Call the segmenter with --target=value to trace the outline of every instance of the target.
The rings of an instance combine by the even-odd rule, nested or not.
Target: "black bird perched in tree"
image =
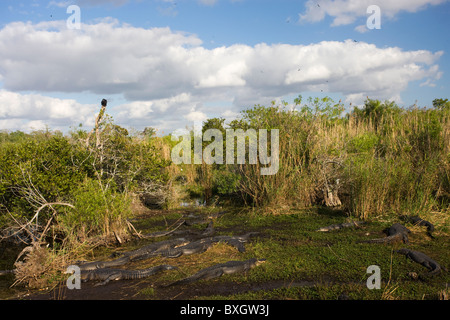
[[[106,99],[102,99],[101,104],[103,107],[106,107],[107,103],[107,100]]]

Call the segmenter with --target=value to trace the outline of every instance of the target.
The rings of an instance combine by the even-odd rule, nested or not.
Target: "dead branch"
[[[141,239],[145,239],[161,237],[169,235],[173,233],[174,232],[186,222],[183,218],[176,226],[176,227],[168,231],[161,231],[147,234],[143,235],[139,232],[137,232],[133,225],[127,219],[127,222],[128,226],[132,228],[135,232],[137,236]]]
[[[39,240],[39,242],[43,240],[42,239],[50,226],[51,222],[56,214],[57,214],[57,212],[53,207],[53,205],[59,205],[68,206],[74,209],[75,208],[72,204],[60,202],[55,202],[53,203],[47,203],[41,206],[38,210],[37,214],[40,213],[38,212],[47,206],[48,206],[52,209],[53,213],[52,215],[47,222],[47,223],[44,229],[41,234],[41,236]]]
[[[131,223],[130,221],[126,220],[127,226],[128,224],[129,229],[133,229],[136,235],[139,239],[142,239],[143,238],[140,232],[139,233]]]
[[[103,99],[101,103],[102,106],[98,115],[96,119],[94,128],[91,131],[86,139],[86,146],[88,149],[91,136],[95,130],[96,136],[96,148],[99,149],[100,145],[100,136],[99,125],[104,115],[106,108],[107,104],[107,100]]]
[[[10,238],[16,236],[23,231],[24,231],[29,235],[33,242],[31,243],[36,242],[40,243],[41,242],[49,227],[52,220],[57,212],[53,207],[55,205],[59,205],[68,206],[72,208],[76,208],[72,204],[68,203],[60,202],[55,202],[51,203],[46,203],[40,206],[37,210],[35,214],[32,219],[23,224],[16,219],[9,211],[6,207],[6,211],[17,225],[18,226],[18,230],[7,236],[1,236],[2,239]],[[53,213],[47,222],[43,230],[39,239],[37,239],[33,231],[36,231],[38,226],[37,222],[37,218],[41,210],[48,206],[52,209]],[[33,220],[36,219],[35,227],[32,227]],[[26,242],[19,237],[22,242]]]

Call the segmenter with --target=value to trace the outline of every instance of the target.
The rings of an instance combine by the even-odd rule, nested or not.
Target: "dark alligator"
[[[125,264],[129,262],[130,261],[129,257],[125,256],[118,259],[113,260],[109,261],[94,261],[88,262],[78,261],[74,263],[75,265],[79,266],[81,271],[86,271],[105,268],[120,266]]]
[[[107,283],[112,280],[127,280],[142,279],[150,276],[162,271],[176,269],[178,268],[170,265],[161,265],[149,268],[140,270],[131,270],[113,269],[105,268],[86,271],[81,271],[81,280],[84,282],[96,280],[101,282],[96,284],[95,286],[108,284]]]
[[[411,231],[402,225],[398,223],[396,223],[386,230],[386,232],[388,236],[384,238],[374,239],[362,241],[360,242],[367,243],[388,243],[398,241],[402,241],[407,244],[409,244],[408,233],[412,232]]]
[[[361,225],[367,223],[364,221],[355,221],[351,222],[338,224],[333,224],[325,227],[321,227],[315,231],[326,232],[333,230],[338,230],[343,228],[352,227],[357,227]]]
[[[417,216],[411,216],[403,215],[401,216],[400,216],[403,220],[411,223],[415,225],[422,226],[426,226],[427,228],[427,233],[431,238],[435,238],[434,237],[432,234],[432,233],[434,230],[434,225],[428,221],[425,220]]]
[[[245,252],[245,250],[244,243],[248,241],[250,238],[259,234],[258,232],[249,232],[245,234],[238,236],[230,236],[224,235],[211,237],[209,238],[205,238],[205,240],[209,240],[213,242],[224,242],[228,244],[237,248],[239,252]]]
[[[170,248],[166,250],[162,250],[155,253],[170,258],[174,258],[178,257],[182,255],[188,255],[196,253],[201,253],[205,251],[213,245],[218,242],[225,242],[228,244],[237,248],[239,252],[245,252],[244,242],[247,242],[250,237],[259,233],[255,232],[250,232],[241,236],[226,236],[226,235],[210,237],[203,238],[185,245],[174,248]]]
[[[200,280],[208,280],[222,276],[224,274],[231,274],[239,272],[246,272],[252,268],[261,264],[265,262],[265,259],[259,259],[253,258],[248,260],[242,261],[230,261],[223,263],[211,266],[201,270],[191,276],[174,282],[166,286],[170,286],[189,283]]]
[[[201,253],[205,251],[215,243],[220,241],[225,242],[235,247],[241,252],[245,251],[244,243],[252,236],[256,235],[258,233],[252,232],[239,236],[219,236],[202,238],[194,242],[190,242],[184,238],[180,238],[156,242],[132,251],[121,253],[121,257],[113,260],[105,261],[100,261],[84,262],[78,261],[71,264],[75,264],[79,266],[81,270],[91,270],[121,266],[127,263],[146,259],[160,255],[170,258],[175,258],[184,255],[188,255],[196,253]],[[209,224],[207,228],[201,233],[204,235],[210,235],[213,231],[212,224]]]
[[[205,251],[209,248],[215,243],[213,241],[207,240],[202,239],[197,241],[189,243],[185,245],[174,248],[169,248],[165,250],[161,250],[157,252],[155,252],[155,255],[161,255],[168,258],[176,258],[181,256],[182,255],[188,255],[197,253],[201,253]]]
[[[443,270],[446,271],[448,270],[444,267],[440,265],[435,261],[422,252],[410,250],[409,249],[401,248],[403,249],[396,250],[396,252],[405,255],[405,257],[410,259],[415,262],[420,264],[428,269],[429,271],[428,275],[430,276],[438,274]]]
[[[74,263],[80,267],[80,270],[92,270],[104,268],[115,267],[123,265],[130,262],[146,259],[158,255],[162,251],[175,247],[179,245],[184,245],[188,243],[188,241],[182,238],[177,239],[161,241],[153,243],[132,251],[121,253],[122,256],[116,259],[108,261],[102,261],[82,262],[78,261]]]
[[[169,249],[176,248],[179,246],[185,246],[191,242],[183,238],[176,238],[178,239],[167,240],[149,244],[149,245],[140,248],[133,251],[123,253],[125,254],[123,255],[129,257],[130,261],[137,261],[149,258],[158,255],[162,252]]]

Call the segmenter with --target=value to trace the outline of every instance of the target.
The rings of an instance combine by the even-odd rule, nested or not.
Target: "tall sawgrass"
[[[235,129],[279,129],[280,166],[276,175],[260,175],[261,164],[230,165],[213,167],[203,165],[198,168],[198,175],[190,181],[200,181],[210,189],[214,190],[212,176],[230,173],[239,177],[236,191],[247,205],[262,207],[275,213],[286,212],[288,208],[307,208],[319,204],[330,205],[330,191],[339,198],[339,206],[355,217],[364,218],[383,214],[416,213],[445,210],[450,202],[450,108],[400,108],[393,102],[368,99],[363,107],[344,114],[344,106],[328,98],[310,99],[304,103],[299,96],[292,105],[282,102],[279,106],[275,103],[268,107],[258,105],[241,113],[240,119],[230,122],[229,127]]]

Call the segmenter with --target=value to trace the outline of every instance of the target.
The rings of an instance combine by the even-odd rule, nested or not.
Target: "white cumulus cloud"
[[[376,1],[370,0],[323,0],[319,1],[315,0],[308,0],[305,5],[305,12],[298,15],[301,22],[316,22],[321,21],[327,16],[333,17],[332,27],[333,26],[345,25],[353,23],[360,17],[367,17],[367,8],[372,5],[377,5],[380,9],[381,17],[392,18],[401,12],[408,12],[412,13],[426,8],[431,5],[438,5],[446,2],[449,0],[380,0]],[[363,30],[360,26],[358,30]]]
[[[28,131],[32,129],[40,130],[47,125],[53,129],[67,129],[67,126],[76,125],[80,123],[88,125],[93,125],[95,113],[99,111],[97,105],[83,105],[71,99],[63,99],[53,98],[37,94],[22,94],[4,90],[0,90],[0,129],[19,129]]]
[[[119,105],[107,104],[116,120],[122,125],[137,127],[153,126],[168,129],[184,126],[185,120],[200,120],[213,115],[235,115],[238,111],[257,103],[265,104],[278,98],[307,91],[336,92],[350,98],[370,96],[380,99],[398,98],[412,81],[431,83],[439,79],[442,73],[439,69],[438,60],[443,53],[424,50],[406,51],[396,47],[379,48],[373,44],[351,41],[324,41],[307,45],[271,44],[260,43],[253,46],[238,44],[209,49],[203,47],[201,39],[195,35],[173,31],[168,28],[137,28],[108,18],[95,24],[82,24],[80,30],[69,30],[64,21],[43,22],[35,24],[23,22],[7,23],[0,31],[0,78],[3,84],[0,94],[0,120],[15,119],[26,119],[60,125],[81,122],[88,124],[97,105],[82,105],[73,100],[56,99],[44,96],[57,92],[77,95],[85,92],[101,96],[121,95],[126,102]],[[229,102],[227,109],[210,103],[215,101]],[[27,94],[23,92],[35,92],[40,94]]]

